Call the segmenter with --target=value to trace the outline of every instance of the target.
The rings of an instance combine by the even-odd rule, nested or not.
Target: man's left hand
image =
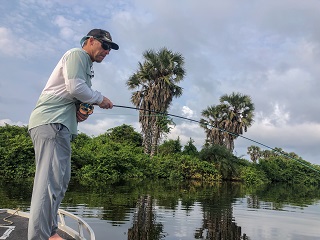
[[[82,122],[86,120],[88,120],[86,119],[90,116],[86,114],[83,114],[79,111],[76,112],[77,122]]]

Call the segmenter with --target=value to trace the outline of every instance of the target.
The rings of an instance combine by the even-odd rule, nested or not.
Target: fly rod
[[[286,157],[295,161],[302,165],[311,169],[319,173],[320,173],[320,170],[317,169],[303,162],[298,159],[294,158],[286,153],[280,151],[276,149],[262,143],[250,138],[231,132],[224,129],[208,124],[205,125],[215,128],[220,131],[225,132],[229,134],[234,136],[243,138],[247,140],[255,143],[271,150]],[[154,110],[147,109],[135,107],[131,107],[122,105],[113,105],[113,107],[129,109],[151,112],[156,114],[169,116],[197,123],[202,124],[199,120],[196,120],[189,118],[181,116],[168,113],[161,112]]]
[[[320,170],[317,169],[307,164],[296,158],[294,158],[286,153],[280,151],[276,149],[262,143],[250,138],[240,135],[212,125],[208,124],[205,124],[222,132],[225,132],[229,134],[234,136],[243,138],[247,140],[255,143],[273,151],[286,157],[297,162],[302,165],[311,169],[319,173],[320,173]],[[151,112],[156,114],[159,115],[171,116],[172,117],[181,119],[196,123],[203,124],[198,120],[196,120],[189,118],[181,116],[163,112],[147,109],[135,107],[131,107],[122,105],[113,105],[113,107],[129,109]],[[88,114],[89,115],[93,113],[93,105],[86,103],[81,103],[80,106],[80,110],[82,110],[84,114]]]

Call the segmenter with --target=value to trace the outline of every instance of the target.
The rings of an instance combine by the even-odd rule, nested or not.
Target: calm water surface
[[[124,184],[97,187],[91,186],[81,186],[75,183],[71,184],[65,198],[61,208],[65,209],[84,218],[94,230],[97,240],[184,240],[203,239],[226,240],[241,239],[262,240],[266,239],[293,240],[310,240],[320,239],[320,190],[316,187],[308,187],[280,185],[265,186],[258,188],[249,188],[237,183],[208,185],[196,183],[190,183],[180,184],[164,181],[158,182],[122,183]],[[31,195],[32,184],[28,182],[18,184],[10,182],[11,183],[0,183],[0,208],[21,208],[28,212]]]

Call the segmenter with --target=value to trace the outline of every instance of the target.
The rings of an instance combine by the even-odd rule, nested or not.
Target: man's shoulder
[[[83,56],[87,57],[88,55],[83,49],[79,48],[73,48],[69,50],[65,53],[68,54],[79,54],[79,56]]]
[[[78,60],[83,59],[80,61],[86,61],[90,62],[90,58],[86,51],[82,50],[84,49],[78,48],[73,48],[69,50],[64,54],[64,58],[65,60],[70,59],[74,59],[72,60],[80,59]]]

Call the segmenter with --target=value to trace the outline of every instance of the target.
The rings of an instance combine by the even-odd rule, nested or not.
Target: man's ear
[[[92,46],[94,42],[94,39],[95,38],[91,37],[87,39],[84,45],[84,47],[88,47]]]
[[[92,37],[91,37],[87,39],[87,43],[90,45],[94,44],[93,43],[94,38]]]

